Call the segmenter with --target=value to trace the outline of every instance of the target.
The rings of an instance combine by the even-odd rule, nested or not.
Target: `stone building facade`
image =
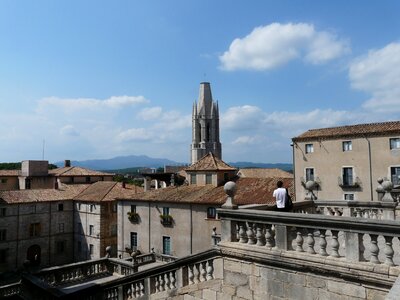
[[[330,128],[312,129],[292,139],[293,143],[293,153],[296,195],[296,199],[315,198],[323,200],[346,200],[377,201],[378,178],[385,178],[393,182],[394,186],[400,186],[400,121],[354,125]]]

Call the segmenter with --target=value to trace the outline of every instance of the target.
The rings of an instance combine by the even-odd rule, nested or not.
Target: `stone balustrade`
[[[8,297],[12,297],[16,295],[20,294],[21,290],[21,286],[19,282],[18,283],[8,284],[10,285],[5,285],[0,287],[0,299],[2,299]]]
[[[255,247],[265,247],[269,249],[276,249],[286,251],[293,251],[300,254],[305,253],[324,257],[343,258],[348,261],[355,262],[368,261],[374,264],[384,264],[388,266],[398,265],[400,261],[400,247],[399,243],[400,229],[398,222],[386,220],[355,218],[342,216],[340,217],[327,215],[282,213],[270,211],[244,210],[219,210],[218,213],[222,220],[222,241],[239,243]],[[396,247],[392,246],[395,239]]]

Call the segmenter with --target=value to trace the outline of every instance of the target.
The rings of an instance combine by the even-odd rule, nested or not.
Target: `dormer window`
[[[190,180],[191,184],[196,184],[197,183],[196,178],[196,174],[190,174]]]
[[[212,174],[206,174],[206,184],[212,184]]]

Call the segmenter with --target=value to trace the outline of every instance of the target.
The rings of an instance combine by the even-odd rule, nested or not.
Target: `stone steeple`
[[[193,105],[192,120],[192,133],[191,156],[191,164],[195,163],[204,156],[210,152],[220,159],[222,158],[221,149],[221,144],[219,138],[219,112],[218,103],[213,101],[211,92],[210,83],[206,82],[201,82],[200,86],[198,102],[195,101]]]

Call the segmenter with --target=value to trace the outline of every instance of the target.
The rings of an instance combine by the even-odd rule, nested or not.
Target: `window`
[[[78,203],[78,209],[80,212],[81,208],[81,203]]]
[[[3,216],[1,217],[6,216],[6,208],[2,207],[4,208],[0,208],[0,216]]]
[[[77,244],[77,249],[78,253],[81,253],[82,251],[82,245],[81,241],[78,241]]]
[[[1,229],[0,232],[0,241],[4,241],[6,240],[6,236],[7,230],[5,229]]]
[[[171,255],[171,244],[170,237],[164,236],[163,237],[163,254],[166,255]]]
[[[31,179],[27,178],[25,180],[25,189],[31,189]]]
[[[306,177],[305,175],[306,179],[306,182],[310,181],[314,181],[314,168],[307,168],[305,169]]]
[[[95,209],[95,207],[92,203],[90,206],[90,212],[93,212]]]
[[[136,205],[131,205],[131,210],[130,208],[131,213],[136,213]]]
[[[196,184],[197,183],[196,178],[196,174],[190,174],[190,178],[191,184]]]
[[[212,174],[206,174],[206,184],[212,184]]]
[[[89,235],[94,235],[94,225],[89,225]]]
[[[391,180],[393,184],[393,185],[397,186],[395,185],[400,185],[400,167],[391,167]]]
[[[131,232],[130,235],[130,241],[131,249],[137,249],[138,243],[138,239],[137,232]]]
[[[63,211],[63,209],[64,207],[62,203],[59,203],[58,206],[58,211]]]
[[[305,144],[305,153],[313,153],[314,151],[313,144]]]
[[[343,170],[342,177],[343,181],[343,185],[346,186],[352,186],[353,184],[353,168],[351,167],[344,167]]]
[[[208,207],[207,210],[207,218],[210,219],[215,219],[216,217],[216,208],[214,207]]]
[[[400,149],[400,138],[390,138],[390,149]]]
[[[342,150],[345,151],[351,151],[352,149],[352,142],[350,141],[343,141],[342,146]]]
[[[56,244],[56,252],[59,254],[64,253],[66,246],[66,241],[57,241]]]
[[[354,194],[350,194],[346,193],[345,195],[344,193],[344,200],[354,200]]]
[[[229,181],[229,174],[228,173],[224,173],[224,180],[225,182]]]
[[[8,253],[8,249],[0,249],[0,263],[5,263],[7,260]]]
[[[163,207],[163,215],[165,216],[170,215],[169,207]]]
[[[64,231],[64,223],[59,223],[58,225],[58,229],[59,233],[63,233]]]
[[[114,203],[112,205],[112,212],[117,212],[117,205],[118,204]]]
[[[29,233],[31,237],[38,236],[40,235],[41,231],[41,224],[39,223],[31,223],[29,229]]]
[[[36,213],[36,205],[31,205],[30,207],[31,213]]]
[[[1,180],[0,178],[0,183],[5,184],[7,183],[7,179],[3,178]]]
[[[92,255],[93,255],[94,251],[94,245],[93,244],[89,244],[89,254]]]
[[[117,234],[117,226],[116,224],[112,224],[110,227],[110,230],[111,236],[116,236]]]

